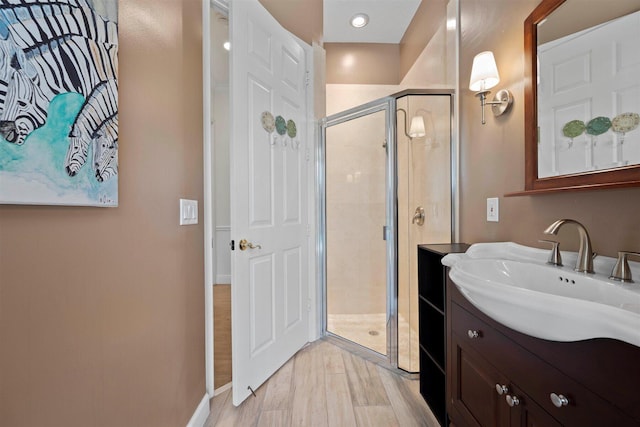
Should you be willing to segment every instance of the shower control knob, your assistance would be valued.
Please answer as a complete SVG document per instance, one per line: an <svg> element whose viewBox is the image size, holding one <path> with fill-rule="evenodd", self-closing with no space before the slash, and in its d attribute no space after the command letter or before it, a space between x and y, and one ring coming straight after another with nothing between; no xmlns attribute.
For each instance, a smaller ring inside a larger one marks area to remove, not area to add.
<svg viewBox="0 0 640 427"><path fill-rule="evenodd" d="M467 333L469 338L472 339L478 338L480 336L478 331L474 330L468 330L468 332Z"/></svg>

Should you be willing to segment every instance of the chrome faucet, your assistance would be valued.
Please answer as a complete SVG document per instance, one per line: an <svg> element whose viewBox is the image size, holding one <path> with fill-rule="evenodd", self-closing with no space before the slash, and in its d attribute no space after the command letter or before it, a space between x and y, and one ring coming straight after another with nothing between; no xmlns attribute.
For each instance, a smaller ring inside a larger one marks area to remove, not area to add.
<svg viewBox="0 0 640 427"><path fill-rule="evenodd" d="M577 260L575 268L575 272L594 273L593 264L593 254L591 242L586 228L580 223L571 219L562 219L556 221L544 230L544 234L548 234L557 235L558 230L565 224L570 223L576 225L579 233L580 243Z"/></svg>

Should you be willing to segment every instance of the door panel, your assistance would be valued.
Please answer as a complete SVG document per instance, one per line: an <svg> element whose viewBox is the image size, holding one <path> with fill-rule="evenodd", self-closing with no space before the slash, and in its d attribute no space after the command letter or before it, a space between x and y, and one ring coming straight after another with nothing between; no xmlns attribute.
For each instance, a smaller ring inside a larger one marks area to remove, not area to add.
<svg viewBox="0 0 640 427"><path fill-rule="evenodd" d="M233 404L238 405L302 347L308 341L308 281L307 192L305 152L312 142L306 140L308 125L306 71L308 67L306 49L280 26L256 0L235 0L230 4L231 52L231 236L236 242L236 250L232 252L232 296ZM264 112L295 122L297 133L294 138L263 129L262 117ZM239 243L242 238L251 243L241 251Z"/></svg>
<svg viewBox="0 0 640 427"><path fill-rule="evenodd" d="M284 312L285 316L284 323L287 330L293 327L298 323L302 321L302 304L300 291L302 279L301 273L302 271L302 252L300 248L294 248L284 251L285 288L285 308Z"/></svg>
<svg viewBox="0 0 640 427"><path fill-rule="evenodd" d="M300 157L298 153L286 151L284 154L284 185L283 189L285 193L283 198L284 204L283 210L284 214L283 221L284 224L300 224L301 220L301 209L300 190L301 170Z"/></svg>
<svg viewBox="0 0 640 427"><path fill-rule="evenodd" d="M260 143L261 130L250 126L250 141L258 142L250 145L247 158L249 167L245 170L249 175L250 182L249 191L249 201L250 227L273 226L272 204L274 190L273 185L274 179L273 174L274 152L268 143ZM274 95L272 89L257 81L254 76L249 76L249 103L248 108L250 117L259 117L262 111L268 111L273 102Z"/></svg>
<svg viewBox="0 0 640 427"><path fill-rule="evenodd" d="M257 257L250 260L250 275L249 280L250 284L251 306L250 312L251 320L251 327L250 331L251 341L251 355L253 356L275 340L275 331L274 286L273 278L274 266L273 254L265 257Z"/></svg>

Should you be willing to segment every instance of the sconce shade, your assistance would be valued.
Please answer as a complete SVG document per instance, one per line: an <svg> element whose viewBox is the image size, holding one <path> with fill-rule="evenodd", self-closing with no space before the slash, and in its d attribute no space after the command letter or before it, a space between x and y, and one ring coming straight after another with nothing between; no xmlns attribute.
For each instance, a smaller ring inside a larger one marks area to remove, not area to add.
<svg viewBox="0 0 640 427"><path fill-rule="evenodd" d="M422 116L414 116L411 121L409 133L410 138L416 138L422 137L426 135L425 126L424 120Z"/></svg>
<svg viewBox="0 0 640 427"><path fill-rule="evenodd" d="M498 84L500 80L497 67L493 53L490 51L485 51L478 54L474 57L470 81L469 89L476 92L489 90Z"/></svg>

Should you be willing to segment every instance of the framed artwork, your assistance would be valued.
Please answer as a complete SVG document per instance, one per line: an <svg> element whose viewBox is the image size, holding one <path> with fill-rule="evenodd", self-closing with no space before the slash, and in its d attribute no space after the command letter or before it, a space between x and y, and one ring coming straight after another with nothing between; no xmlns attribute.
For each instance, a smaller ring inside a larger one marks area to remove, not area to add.
<svg viewBox="0 0 640 427"><path fill-rule="evenodd" d="M15 204L98 206L118 206L118 5L116 0L3 0L0 4L0 204Z"/></svg>

